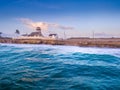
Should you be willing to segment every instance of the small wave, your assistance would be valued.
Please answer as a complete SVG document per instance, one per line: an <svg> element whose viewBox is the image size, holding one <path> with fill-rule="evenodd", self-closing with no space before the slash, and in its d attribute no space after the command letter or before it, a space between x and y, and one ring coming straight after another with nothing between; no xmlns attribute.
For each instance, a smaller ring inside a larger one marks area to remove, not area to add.
<svg viewBox="0 0 120 90"><path fill-rule="evenodd" d="M108 66L112 67L110 66L114 67L118 67L119 69L120 65L114 63L110 63L102 61L97 61L83 60L59 60L64 64L76 65L80 65L91 66L107 66L108 68Z"/></svg>
<svg viewBox="0 0 120 90"><path fill-rule="evenodd" d="M120 57L120 48L104 48L90 47L84 47L70 46L64 46L62 47L58 46L58 49L60 49L60 52L63 53L77 53L77 52L81 53L94 54L105 55L103 54L108 55L112 55L118 57Z"/></svg>
<svg viewBox="0 0 120 90"><path fill-rule="evenodd" d="M41 51L42 50L47 52L51 52L50 51L57 53L55 54L61 54L74 53L78 52L82 53L95 54L103 54L112 55L120 58L120 48L104 48L90 47L84 47L70 46L63 46L55 45L57 46L49 45L42 45L28 44L1 44L2 46L6 46L13 47L22 48L22 50L17 50L18 52L31 51L37 50Z"/></svg>
<svg viewBox="0 0 120 90"><path fill-rule="evenodd" d="M25 58L25 60L36 61L41 61L37 58Z"/></svg>

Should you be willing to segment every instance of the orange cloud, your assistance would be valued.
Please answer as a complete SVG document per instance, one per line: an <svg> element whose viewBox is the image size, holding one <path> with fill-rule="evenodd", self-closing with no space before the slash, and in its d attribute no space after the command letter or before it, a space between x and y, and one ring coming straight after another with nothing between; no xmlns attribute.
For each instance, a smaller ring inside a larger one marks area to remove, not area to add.
<svg viewBox="0 0 120 90"><path fill-rule="evenodd" d="M20 21L21 21L28 27L32 29L35 29L37 27L41 27L42 30L49 30L47 29L51 27L52 28L54 28L66 30L73 30L75 28L72 27L64 26L57 24L50 23L44 22L33 22L32 20L25 18L21 18Z"/></svg>

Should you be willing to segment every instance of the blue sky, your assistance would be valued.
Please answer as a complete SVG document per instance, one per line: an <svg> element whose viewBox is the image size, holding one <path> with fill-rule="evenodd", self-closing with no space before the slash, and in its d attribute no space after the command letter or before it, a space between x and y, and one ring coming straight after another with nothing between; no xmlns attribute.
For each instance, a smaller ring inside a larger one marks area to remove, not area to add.
<svg viewBox="0 0 120 90"><path fill-rule="evenodd" d="M14 33L15 29L19 29L21 32L22 33L28 33L33 31L27 27L18 19L22 19L21 18L29 19L35 22L45 22L59 24L63 26L75 27L74 28L74 30L66 30L65 31L68 37L76 36L87 36L91 37L93 30L95 33L97 38L98 37L110 37L114 36L119 37L120 35L120 0L0 0L0 31L6 33L10 33L10 34ZM56 29L50 29L46 31L43 31L43 33L50 32L55 33L59 33L59 36L61 36L61 38L64 31L64 30Z"/></svg>

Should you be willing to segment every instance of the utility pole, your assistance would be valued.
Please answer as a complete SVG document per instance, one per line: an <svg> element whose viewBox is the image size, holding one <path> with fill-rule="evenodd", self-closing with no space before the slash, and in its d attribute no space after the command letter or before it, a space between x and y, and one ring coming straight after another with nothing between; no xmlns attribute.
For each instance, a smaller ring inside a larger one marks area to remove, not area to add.
<svg viewBox="0 0 120 90"><path fill-rule="evenodd" d="M64 39L66 39L66 34L64 29Z"/></svg>
<svg viewBox="0 0 120 90"><path fill-rule="evenodd" d="M95 44L95 33L93 29L92 35L93 41L94 46Z"/></svg>
<svg viewBox="0 0 120 90"><path fill-rule="evenodd" d="M94 30L93 30L92 34L93 40L95 38L94 34Z"/></svg>

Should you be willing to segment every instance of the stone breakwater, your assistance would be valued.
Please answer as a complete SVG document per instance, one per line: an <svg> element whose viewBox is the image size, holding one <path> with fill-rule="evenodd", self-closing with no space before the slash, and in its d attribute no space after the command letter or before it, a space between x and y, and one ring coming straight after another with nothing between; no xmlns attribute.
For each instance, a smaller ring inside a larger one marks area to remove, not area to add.
<svg viewBox="0 0 120 90"><path fill-rule="evenodd" d="M45 39L47 40L37 39L17 39L5 38L1 38L0 41L0 43L9 43L24 44L43 44L58 45L65 45L76 46L91 47L107 47L116 48L120 48L120 38L99 38L91 39L93 38L81 39L83 38L79 39L74 39L70 38L72 39L62 40L49 40Z"/></svg>

